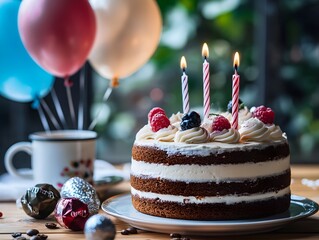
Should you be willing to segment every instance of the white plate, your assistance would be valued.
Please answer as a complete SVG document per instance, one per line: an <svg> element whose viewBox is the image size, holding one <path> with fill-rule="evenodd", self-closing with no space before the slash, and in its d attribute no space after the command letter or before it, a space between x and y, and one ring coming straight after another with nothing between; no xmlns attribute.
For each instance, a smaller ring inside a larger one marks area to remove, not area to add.
<svg viewBox="0 0 319 240"><path fill-rule="evenodd" d="M144 214L139 212L132 206L130 193L113 197L103 202L102 209L107 213L139 229L156 232L167 233L176 233L192 235L236 235L258 233L271 231L280 228L286 224L312 215L318 211L318 204L309 199L294 195L291 196L291 201L290 208L284 213L265 218L242 220L216 221L202 221L186 220L163 218Z"/></svg>

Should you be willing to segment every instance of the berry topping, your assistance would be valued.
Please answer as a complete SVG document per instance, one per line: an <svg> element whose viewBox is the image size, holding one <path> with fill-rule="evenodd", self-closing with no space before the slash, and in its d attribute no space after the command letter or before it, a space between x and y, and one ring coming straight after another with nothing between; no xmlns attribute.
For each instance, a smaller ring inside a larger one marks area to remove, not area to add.
<svg viewBox="0 0 319 240"><path fill-rule="evenodd" d="M275 114L271 108L266 107L262 105L256 108L253 113L253 117L257 118L265 124L273 124L274 122L274 120Z"/></svg>
<svg viewBox="0 0 319 240"><path fill-rule="evenodd" d="M193 111L189 113L184 115L182 119L182 121L180 125L182 130L185 130L197 127L199 127L201 123L201 119L199 114Z"/></svg>
<svg viewBox="0 0 319 240"><path fill-rule="evenodd" d="M220 115L220 116L215 117L212 125L212 129L213 133L215 131L223 131L224 129L228 129L227 130L231 128L231 126L228 119L223 116Z"/></svg>
<svg viewBox="0 0 319 240"><path fill-rule="evenodd" d="M152 119L155 114L160 113L164 115L166 115L164 110L163 109L159 107L154 107L156 108L151 109L149 113L148 114L148 119L149 123L150 123Z"/></svg>
<svg viewBox="0 0 319 240"><path fill-rule="evenodd" d="M228 112L232 113L232 100L230 100L227 106L227 110ZM239 100L239 110L244 109L245 105L241 100L240 98Z"/></svg>
<svg viewBox="0 0 319 240"><path fill-rule="evenodd" d="M154 115L153 116L151 119L151 123L150 121L151 128L153 132L156 132L163 128L167 128L170 124L170 122L166 115L161 113L158 113Z"/></svg>

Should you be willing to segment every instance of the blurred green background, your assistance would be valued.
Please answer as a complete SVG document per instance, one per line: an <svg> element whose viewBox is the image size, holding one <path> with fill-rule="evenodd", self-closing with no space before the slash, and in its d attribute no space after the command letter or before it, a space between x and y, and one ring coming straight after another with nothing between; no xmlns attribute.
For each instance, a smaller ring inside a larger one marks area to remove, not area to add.
<svg viewBox="0 0 319 240"><path fill-rule="evenodd" d="M153 106L159 106L165 109L168 115L182 110L182 103L179 62L182 55L186 57L188 65L190 104L192 109L197 109L200 113L203 99L202 82L202 63L201 50L203 42L207 42L210 51L211 87L211 104L213 109L225 109L231 97L231 83L233 56L236 51L240 52L241 62L239 72L241 76L240 98L248 107L257 106L262 104L272 108L275 112L275 122L287 133L291 148L293 162L312 162L317 161L319 137L319 89L318 85L319 67L319 38L318 27L319 1L311 0L302 1L298 0L258 0L221 0L209 1L175 0L171 1L158 1L161 11L164 25L160 44L152 59L139 71L131 77L121 80L120 87L114 91L108 102L104 107L104 111L96 129L102 136L99 143L98 154L101 158L111 161L130 161L130 147L139 128L147 123L147 113ZM99 105L108 82L93 74L95 96L93 110Z"/></svg>

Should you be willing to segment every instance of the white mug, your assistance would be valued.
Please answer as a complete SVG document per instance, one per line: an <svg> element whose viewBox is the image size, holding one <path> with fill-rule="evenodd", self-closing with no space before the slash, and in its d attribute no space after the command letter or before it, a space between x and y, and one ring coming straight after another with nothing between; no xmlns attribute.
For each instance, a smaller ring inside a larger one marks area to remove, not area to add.
<svg viewBox="0 0 319 240"><path fill-rule="evenodd" d="M83 130L62 130L60 131L37 132L30 135L29 137L32 142L20 142L13 145L8 149L5 155L5 166L9 174L22 178L31 178L29 176L22 174L13 166L13 157L18 152L23 151L31 155L32 178L36 184L41 183L46 183L51 184L57 188L61 188L64 182L70 178L76 176L80 177L93 184L93 175L95 155L95 147L97 135L96 132Z"/></svg>

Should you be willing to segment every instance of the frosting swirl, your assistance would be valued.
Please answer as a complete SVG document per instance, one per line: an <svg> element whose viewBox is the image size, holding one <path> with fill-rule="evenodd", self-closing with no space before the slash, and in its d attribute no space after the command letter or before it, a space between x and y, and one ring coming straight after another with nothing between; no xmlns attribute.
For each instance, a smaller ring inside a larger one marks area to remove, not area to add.
<svg viewBox="0 0 319 240"><path fill-rule="evenodd" d="M163 128L159 130L159 131L155 133L154 139L158 141L167 142L172 142L174 141L175 133L179 130L174 126L171 125L166 128Z"/></svg>
<svg viewBox="0 0 319 240"><path fill-rule="evenodd" d="M250 110L245 106L244 108L239 110L238 117L238 125L239 123L238 127L240 128L242 123L251 118L252 118L252 112L250 112ZM231 122L232 122L232 114L228 112L224 112L219 114L223 116L226 118Z"/></svg>
<svg viewBox="0 0 319 240"><path fill-rule="evenodd" d="M262 142L269 141L270 132L268 130L267 126L262 122L256 118L251 118L245 121L244 121L239 130L240 136L240 141L243 142L251 141Z"/></svg>
<svg viewBox="0 0 319 240"><path fill-rule="evenodd" d="M215 142L232 143L238 143L240 138L240 135L238 131L232 128L228 130L226 129L225 129L222 131L215 131L210 134L210 141Z"/></svg>
<svg viewBox="0 0 319 240"><path fill-rule="evenodd" d="M141 140L154 139L154 133L151 129L150 125L148 124L146 125L137 132L136 136L136 140Z"/></svg>
<svg viewBox="0 0 319 240"><path fill-rule="evenodd" d="M176 128L180 128L180 123L182 120L183 114L179 112L175 114L172 114L170 118L169 118L171 125L175 126Z"/></svg>
<svg viewBox="0 0 319 240"><path fill-rule="evenodd" d="M270 139L274 141L286 139L285 138L283 135L283 133L280 127L274 124L270 124L272 125L266 125L268 128L268 130L270 134Z"/></svg>
<svg viewBox="0 0 319 240"><path fill-rule="evenodd" d="M205 129L201 127L197 127L189 129L182 131L177 131L174 140L176 142L181 142L193 144L198 143L203 143L208 142L209 138L209 134L206 129Z"/></svg>
<svg viewBox="0 0 319 240"><path fill-rule="evenodd" d="M252 118L252 112L250 112L248 108L245 106L244 108L239 111L239 117L238 115L239 122L239 126L245 121L251 118Z"/></svg>

